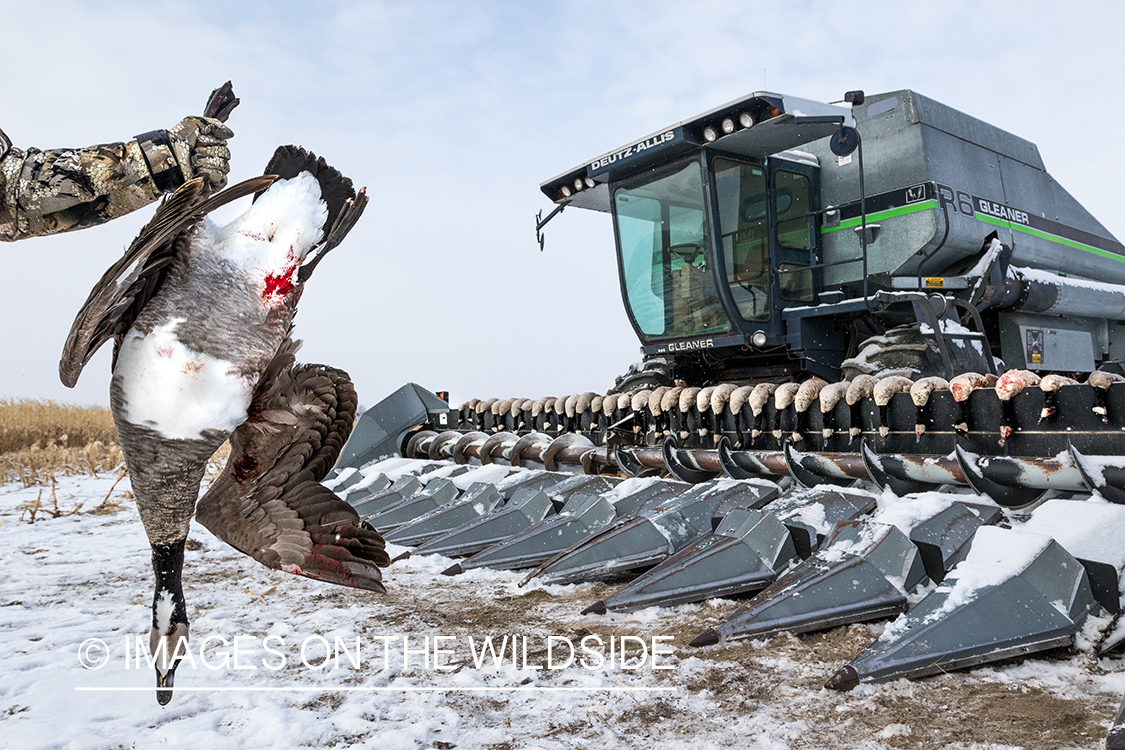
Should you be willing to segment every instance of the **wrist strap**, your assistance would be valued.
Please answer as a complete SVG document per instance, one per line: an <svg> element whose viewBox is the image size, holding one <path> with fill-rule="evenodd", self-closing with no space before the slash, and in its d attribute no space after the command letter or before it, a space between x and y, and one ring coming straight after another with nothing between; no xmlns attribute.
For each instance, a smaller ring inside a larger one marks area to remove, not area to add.
<svg viewBox="0 0 1125 750"><path fill-rule="evenodd" d="M136 136L136 140L141 149L150 171L156 188L163 193L171 192L184 183L185 179L183 172L171 144L169 133L165 130L155 130Z"/></svg>

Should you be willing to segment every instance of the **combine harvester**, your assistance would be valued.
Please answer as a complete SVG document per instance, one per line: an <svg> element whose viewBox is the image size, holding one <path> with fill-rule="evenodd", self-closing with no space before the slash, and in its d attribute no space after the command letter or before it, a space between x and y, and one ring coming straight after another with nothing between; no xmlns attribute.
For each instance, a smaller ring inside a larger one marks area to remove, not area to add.
<svg viewBox="0 0 1125 750"><path fill-rule="evenodd" d="M468 401L456 410L414 385L407 386L362 416L333 481L357 504L380 479L371 462L393 454L408 460L421 496L436 482L497 472L484 488L462 479L460 491L491 497L456 540L441 536L433 514L398 524L390 539L408 539L415 523L428 549L465 557L450 573L478 566L529 569L552 580L585 580L652 568L588 611L634 608L762 589L730 622L695 639L698 645L785 629L805 631L905 612L878 641L827 684L844 689L862 680L914 676L1072 643L1091 614L1120 613L1125 484L1125 248L1047 173L1034 144L910 90L869 96L851 91L839 106L760 92L669 127L546 181L541 191L558 206L538 227L570 205L612 214L623 300L645 356L607 393ZM603 484L563 485L566 473L598 477ZM457 519L454 497L430 512Z"/></svg>

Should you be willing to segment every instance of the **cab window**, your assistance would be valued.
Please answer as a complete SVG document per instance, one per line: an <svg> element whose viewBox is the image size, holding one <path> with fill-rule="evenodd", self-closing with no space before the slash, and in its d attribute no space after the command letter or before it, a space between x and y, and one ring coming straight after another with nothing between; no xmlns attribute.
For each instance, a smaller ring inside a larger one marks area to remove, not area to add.
<svg viewBox="0 0 1125 750"><path fill-rule="evenodd" d="M614 205L618 244L624 281L626 302L639 329L646 338L676 338L731 330L730 322L719 300L710 263L710 243L706 223L701 166L698 161L691 161L669 172L629 183L614 190Z"/></svg>
<svg viewBox="0 0 1125 750"><path fill-rule="evenodd" d="M714 167L722 250L726 272L726 280L741 317L748 321L764 321L770 318L770 266L767 176L764 167L716 157Z"/></svg>
<svg viewBox="0 0 1125 750"><path fill-rule="evenodd" d="M780 247L791 250L810 251L814 224L811 216L810 179L805 175L778 169L775 174L775 205L777 217L777 242ZM788 273L779 273L779 290L783 299L798 301L812 301L814 293L812 271L795 271ZM800 267L796 264L779 264L778 270L782 272Z"/></svg>

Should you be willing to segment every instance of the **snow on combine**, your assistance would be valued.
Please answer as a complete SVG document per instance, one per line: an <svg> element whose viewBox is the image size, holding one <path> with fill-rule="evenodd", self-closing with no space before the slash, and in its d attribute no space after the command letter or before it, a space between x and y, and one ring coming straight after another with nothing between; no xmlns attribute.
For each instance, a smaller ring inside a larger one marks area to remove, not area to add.
<svg viewBox="0 0 1125 750"><path fill-rule="evenodd" d="M587 611L626 610L758 590L759 594L720 628L699 634L694 646L788 630L799 632L900 615L873 645L827 682L844 690L862 681L921 675L1074 643L1084 629L1102 650L1117 644L1125 526L1125 248L1047 173L1034 144L910 90L870 96L851 91L840 106L760 92L656 132L542 183L542 192L558 206L537 228L568 206L606 212L613 218L622 297L645 356L606 393L467 401L457 409L411 384L363 415L338 467L337 487L392 542L463 558L448 574L479 566L522 569L557 582L631 576L632 580ZM411 463L392 480L372 461L394 454Z"/></svg>

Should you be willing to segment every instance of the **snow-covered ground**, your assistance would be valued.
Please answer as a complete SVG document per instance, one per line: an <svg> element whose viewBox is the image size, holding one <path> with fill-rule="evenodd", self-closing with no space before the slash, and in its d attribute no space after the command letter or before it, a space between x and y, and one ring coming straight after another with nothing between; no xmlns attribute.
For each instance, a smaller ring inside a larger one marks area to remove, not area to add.
<svg viewBox="0 0 1125 750"><path fill-rule="evenodd" d="M0 486L0 744L14 748L144 748L165 744L220 748L299 747L444 748L721 748L1098 748L1125 686L1125 666L1118 657L1098 659L1065 652L917 681L863 686L844 694L821 689L825 679L874 639L883 626L854 626L800 638L788 636L692 650L685 643L740 605L730 600L604 616L578 614L610 590L604 584L517 587L521 574L476 570L451 579L439 574L451 561L436 557L413 557L386 570L389 592L383 596L334 587L268 570L224 545L199 526L193 527L184 580L191 624L193 664L180 665L173 701L163 709L154 701L154 672L136 659L136 641L147 642L152 591L148 545L125 481L113 493L121 508L108 514L92 514L116 477L61 479L56 491L62 510L85 502L79 514L28 523L21 510L40 490ZM490 636L496 648L508 637L503 666L480 658L481 642ZM582 649L586 662L565 665L568 643ZM338 640L348 651L325 663L325 646ZM596 649L597 640L614 644L614 665ZM626 637L626 667L616 659L622 635ZM543 667L550 636L554 670ZM651 656L653 641L667 655ZM513 636L518 664L511 665Z"/></svg>

